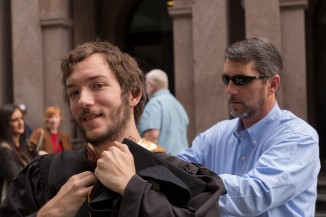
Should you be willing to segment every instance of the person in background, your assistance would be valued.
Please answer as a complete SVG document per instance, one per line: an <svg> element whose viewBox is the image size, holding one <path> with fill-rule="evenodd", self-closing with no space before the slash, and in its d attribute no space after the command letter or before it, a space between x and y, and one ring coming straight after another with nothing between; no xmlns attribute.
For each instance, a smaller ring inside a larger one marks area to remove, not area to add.
<svg viewBox="0 0 326 217"><path fill-rule="evenodd" d="M161 145L170 155L178 155L183 149L188 148L187 130L189 122L187 113L182 105L170 92L168 88L168 78L166 73L159 69L154 69L146 74L146 90L149 100L145 107L142 115L138 124L140 135L157 144Z"/></svg>
<svg viewBox="0 0 326 217"><path fill-rule="evenodd" d="M21 169L34 159L37 155L35 149L31 146L28 143L25 136L25 125L23 112L19 108L19 107L13 104L7 104L0 108L0 176L0 196L1 202L6 197L7 189L13 177L19 173Z"/></svg>
<svg viewBox="0 0 326 217"><path fill-rule="evenodd" d="M113 217L191 217L219 217L217 199L224 191L223 183L215 173L199 165L186 162L162 152L157 145L145 139L140 137L136 124L143 110L146 99L144 80L144 76L137 63L133 58L108 42L98 41L85 43L72 50L61 62L62 80L73 117L86 138L88 145L80 150L67 151L56 154L43 155L35 160L17 176L10 186L6 200L0 205L0 216L13 217L19 216L84 217L108 216Z"/></svg>
<svg viewBox="0 0 326 217"><path fill-rule="evenodd" d="M24 118L25 120L25 134L28 141L30 136L31 135L33 130L32 129L26 121L26 119ZM21 103L17 105L19 108L23 113L24 117L25 117L26 117L27 113L27 106L25 104Z"/></svg>
<svg viewBox="0 0 326 217"><path fill-rule="evenodd" d="M59 129L60 125L64 120L64 118L60 109L58 106L50 106L45 109L44 115L44 120L45 128L39 128L35 129L30 137L30 143L34 145L37 151L44 151L47 153L58 153L64 150L71 150L72 148L71 142L69 137L66 133Z"/></svg>
<svg viewBox="0 0 326 217"><path fill-rule="evenodd" d="M280 109L276 99L276 94L280 86L283 67L281 55L275 46L269 39L262 37L256 37L237 42L228 47L225 52L224 72L221 77L225 85L228 96L229 111L233 119L221 121L195 138L190 149L184 150L178 157L187 161L203 164L220 175L226 187L227 194L221 196L219 201L221 216L268 216L279 217L298 216L313 217L315 213L315 206L317 195L317 178L320 170L319 147L318 133L307 123L289 111Z"/></svg>

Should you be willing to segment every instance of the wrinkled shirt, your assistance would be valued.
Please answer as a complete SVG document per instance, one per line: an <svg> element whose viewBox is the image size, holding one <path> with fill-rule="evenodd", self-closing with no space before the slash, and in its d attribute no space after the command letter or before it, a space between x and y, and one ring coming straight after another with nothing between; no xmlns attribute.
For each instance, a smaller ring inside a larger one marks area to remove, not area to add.
<svg viewBox="0 0 326 217"><path fill-rule="evenodd" d="M220 175L226 187L227 194L220 197L219 201L221 216L260 216L287 217L296 216L313 217L315 213L315 205L317 194L317 179L320 167L318 134L312 127L289 111L283 110L276 104L270 113L254 125L247 129L243 129L241 120L237 118L220 122L196 137L192 144L192 148L184 150L178 157L184 160L203 164Z"/></svg>

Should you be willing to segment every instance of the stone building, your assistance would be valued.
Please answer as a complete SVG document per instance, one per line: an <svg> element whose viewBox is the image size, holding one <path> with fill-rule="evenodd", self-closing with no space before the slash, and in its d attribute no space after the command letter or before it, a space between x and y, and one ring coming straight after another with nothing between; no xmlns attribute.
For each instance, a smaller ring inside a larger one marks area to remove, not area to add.
<svg viewBox="0 0 326 217"><path fill-rule="evenodd" d="M135 57L145 72L152 68L160 68L168 72L172 91L185 107L190 117L189 142L197 134L219 121L228 117L225 89L220 77L223 67L223 51L231 42L254 36L266 36L276 43L284 58L285 72L278 98L281 107L288 109L307 121L316 128L320 135L321 158L326 158L325 144L326 140L326 72L326 1L322 0L180 0L168 1L174 6L167 6L167 0L0 0L0 106L7 102L24 103L28 106L27 122L34 128L42 125L42 114L45 107L55 104L63 108L66 119L63 127L74 138L78 138L78 132L72 121L69 109L63 100L59 74L60 58L72 48L83 42L100 38L110 41Z"/></svg>

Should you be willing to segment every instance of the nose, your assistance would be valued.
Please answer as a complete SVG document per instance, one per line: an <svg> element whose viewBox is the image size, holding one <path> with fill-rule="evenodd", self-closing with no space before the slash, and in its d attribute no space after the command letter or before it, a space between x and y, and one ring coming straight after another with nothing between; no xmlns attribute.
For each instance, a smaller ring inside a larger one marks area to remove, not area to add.
<svg viewBox="0 0 326 217"><path fill-rule="evenodd" d="M228 95L237 95L238 93L238 87L232 82L234 81L230 81L227 86L227 87L226 91Z"/></svg>
<svg viewBox="0 0 326 217"><path fill-rule="evenodd" d="M94 103L94 98L92 92L86 89L82 89L80 92L80 94L78 102L78 106L81 108L93 105Z"/></svg>
<svg viewBox="0 0 326 217"><path fill-rule="evenodd" d="M24 119L22 118L19 119L19 124L22 125L24 125Z"/></svg>

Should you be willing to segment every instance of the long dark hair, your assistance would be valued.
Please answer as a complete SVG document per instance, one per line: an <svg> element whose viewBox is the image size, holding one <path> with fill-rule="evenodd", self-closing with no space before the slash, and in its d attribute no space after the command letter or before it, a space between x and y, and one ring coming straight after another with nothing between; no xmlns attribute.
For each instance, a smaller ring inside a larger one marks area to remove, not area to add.
<svg viewBox="0 0 326 217"><path fill-rule="evenodd" d="M29 144L26 139L25 132L21 135L20 134L19 143L20 145L19 150L17 147L14 142L10 124L11 115L17 110L21 111L23 115L23 113L19 107L17 105L13 104L7 104L0 108L0 143L4 143L8 144L15 153L21 160L25 161L29 161L36 156L36 153L34 149Z"/></svg>

